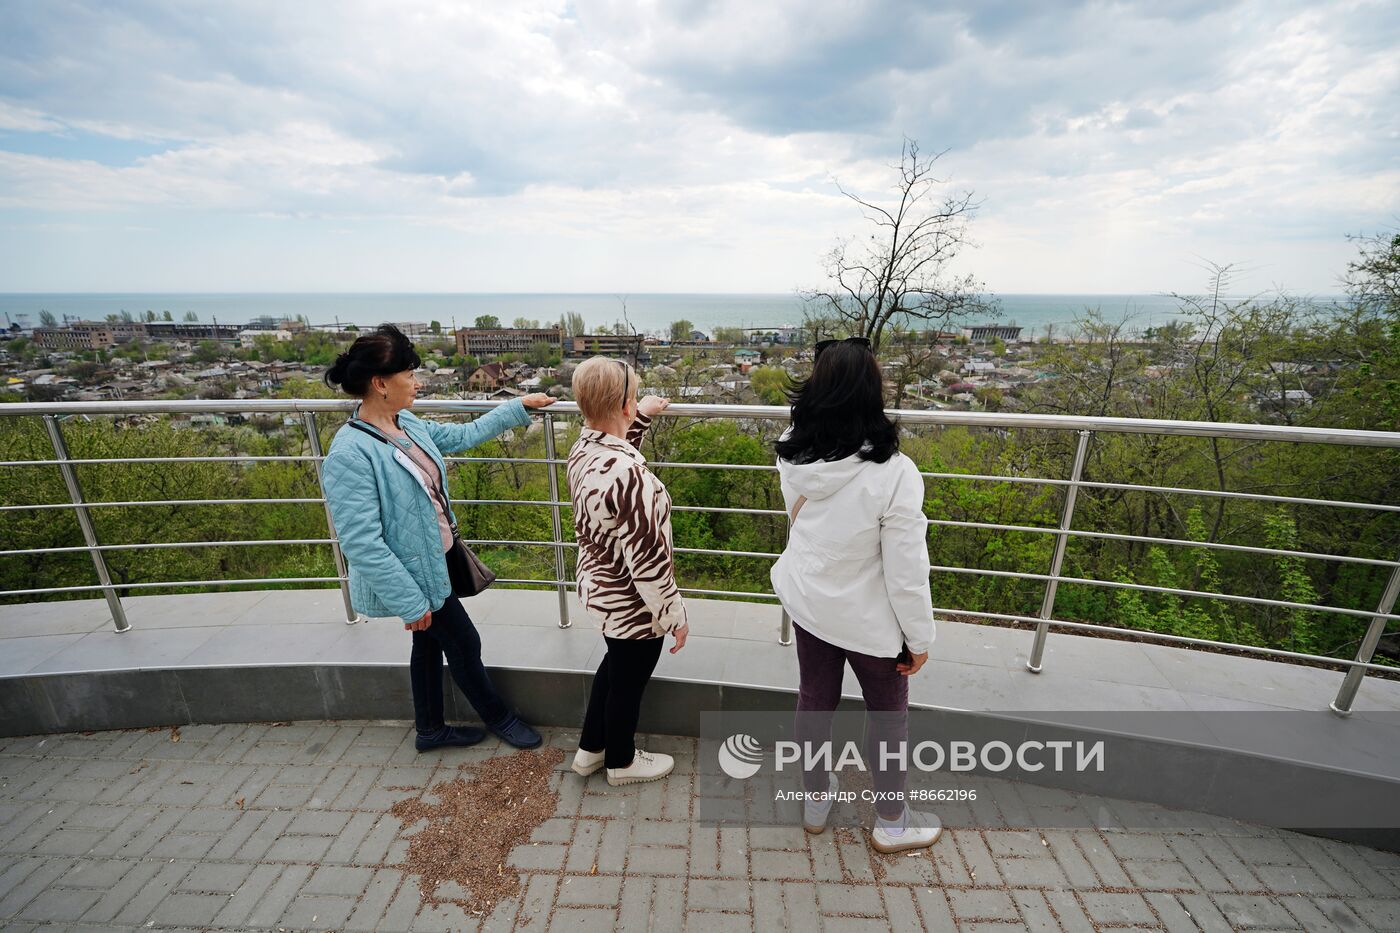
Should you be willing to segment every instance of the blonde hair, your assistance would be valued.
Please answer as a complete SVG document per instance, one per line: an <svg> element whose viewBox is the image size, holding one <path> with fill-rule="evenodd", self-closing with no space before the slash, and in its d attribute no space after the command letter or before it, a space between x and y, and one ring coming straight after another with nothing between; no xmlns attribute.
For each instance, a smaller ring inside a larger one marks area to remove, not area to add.
<svg viewBox="0 0 1400 933"><path fill-rule="evenodd" d="M572 385L577 404L586 421L595 423L605 421L621 412L626 402L632 398L637 384L637 377L631 366L624 361L595 355L581 363L573 373Z"/></svg>

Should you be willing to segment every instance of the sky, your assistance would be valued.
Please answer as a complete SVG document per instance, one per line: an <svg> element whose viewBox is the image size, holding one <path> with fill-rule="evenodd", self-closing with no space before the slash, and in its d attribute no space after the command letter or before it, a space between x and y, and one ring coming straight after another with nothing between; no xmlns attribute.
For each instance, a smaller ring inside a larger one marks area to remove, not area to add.
<svg viewBox="0 0 1400 933"><path fill-rule="evenodd" d="M1354 249L1345 236L1400 226L1400 6L1388 0L1066 2L850 0L379 2L0 0L0 291L784 292L823 284L823 257L836 243L873 232L837 185L876 202L890 199L903 139L935 153L948 193L972 191L979 207L953 271L975 276L996 293L1199 293L1209 263L1234 264L1236 289L1331 295Z"/></svg>

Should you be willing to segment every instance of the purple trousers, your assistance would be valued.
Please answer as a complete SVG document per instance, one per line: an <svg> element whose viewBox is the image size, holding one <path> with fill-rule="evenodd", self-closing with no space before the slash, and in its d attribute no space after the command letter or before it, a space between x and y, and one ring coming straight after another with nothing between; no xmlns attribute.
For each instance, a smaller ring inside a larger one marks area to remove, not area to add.
<svg viewBox="0 0 1400 933"><path fill-rule="evenodd" d="M896 658L882 658L840 648L794 625L800 680L795 732L797 740L815 747L830 740L833 715L840 700L845 665L849 663L859 682L867 710L866 734L863 753L875 789L883 797L875 803L880 816L891 820L900 817L904 807L905 771L897 765L882 769L879 754L881 741L891 750L908 738L908 678L896 670ZM804 789L810 792L826 792L829 779L826 770L815 769L804 772ZM839 749L833 749L833 762L839 755Z"/></svg>

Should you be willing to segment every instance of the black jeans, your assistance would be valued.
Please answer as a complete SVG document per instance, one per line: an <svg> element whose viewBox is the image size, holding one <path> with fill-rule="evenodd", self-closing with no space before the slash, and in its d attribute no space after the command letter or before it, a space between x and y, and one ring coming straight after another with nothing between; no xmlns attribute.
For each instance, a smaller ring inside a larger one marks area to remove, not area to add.
<svg viewBox="0 0 1400 933"><path fill-rule="evenodd" d="M452 677L485 724L497 724L508 715L509 708L494 687L482 663L480 636L465 609L457 598L449 597L442 607L433 611L431 623L427 629L413 632L410 671L417 732L434 733L444 725L443 660L445 655Z"/></svg>
<svg viewBox="0 0 1400 933"><path fill-rule="evenodd" d="M604 636L608 650L595 675L580 739L580 748L592 752L605 750L604 766L608 768L626 768L632 763L635 747L634 741L643 693L658 661L665 638L621 639Z"/></svg>

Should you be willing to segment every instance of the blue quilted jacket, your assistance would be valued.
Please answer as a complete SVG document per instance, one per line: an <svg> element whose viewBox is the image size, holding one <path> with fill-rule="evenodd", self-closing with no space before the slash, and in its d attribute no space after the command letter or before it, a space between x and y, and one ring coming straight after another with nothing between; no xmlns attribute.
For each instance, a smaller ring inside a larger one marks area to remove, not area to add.
<svg viewBox="0 0 1400 933"><path fill-rule="evenodd" d="M346 424L335 435L322 467L326 496L348 570L351 601L356 610L370 616L398 616L408 623L443 605L451 592L434 505L417 475L394 458L394 447ZM442 423L419 419L407 410L399 412L399 426L433 459L444 477L448 476L441 454L459 452L478 445L513 427L527 427L531 420L521 400L515 399L470 422Z"/></svg>

